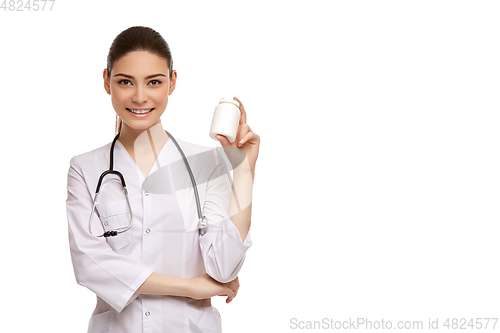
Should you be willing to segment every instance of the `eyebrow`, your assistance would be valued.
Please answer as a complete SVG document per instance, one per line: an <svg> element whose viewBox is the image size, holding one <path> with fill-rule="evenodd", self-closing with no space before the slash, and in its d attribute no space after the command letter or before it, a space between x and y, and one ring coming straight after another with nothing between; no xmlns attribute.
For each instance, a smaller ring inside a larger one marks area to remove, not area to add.
<svg viewBox="0 0 500 333"><path fill-rule="evenodd" d="M134 79L134 77L133 76L121 73L117 73L119 74L115 74L114 77L118 76L122 76L127 78ZM157 74L150 75L145 78L146 79L148 79L159 76L163 76L165 77L167 76L161 73L157 73Z"/></svg>

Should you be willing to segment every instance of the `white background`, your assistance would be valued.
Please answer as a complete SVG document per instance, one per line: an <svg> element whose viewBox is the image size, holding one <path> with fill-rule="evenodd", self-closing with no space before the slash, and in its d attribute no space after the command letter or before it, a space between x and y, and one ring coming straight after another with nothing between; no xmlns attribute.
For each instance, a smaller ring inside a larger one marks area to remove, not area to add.
<svg viewBox="0 0 500 333"><path fill-rule="evenodd" d="M114 135L115 112L103 87L102 74L110 44L118 33L133 25L146 25L160 32L170 45L178 76L177 87L162 118L163 127L180 139L208 146L220 146L207 135L215 106L221 97L239 97L248 112L248 123L262 139L256 171L252 220L252 244L240 274L241 289L235 300L227 306L221 296L212 301L222 315L224 332L294 332L292 321L365 319L375 321L421 320L455 318L500 317L499 224L500 176L499 131L500 47L500 2L492 1L56 1L52 11L22 12L0 10L0 70L2 166L2 270L3 318L17 331L85 332L95 304L95 294L75 282L69 251L65 206L67 173L71 157L109 143Z"/></svg>

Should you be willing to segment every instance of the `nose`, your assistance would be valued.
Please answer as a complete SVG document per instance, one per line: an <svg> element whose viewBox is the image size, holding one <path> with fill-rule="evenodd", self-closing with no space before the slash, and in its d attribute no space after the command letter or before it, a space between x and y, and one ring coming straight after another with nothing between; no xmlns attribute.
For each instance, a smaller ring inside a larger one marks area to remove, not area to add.
<svg viewBox="0 0 500 333"><path fill-rule="evenodd" d="M139 85L139 86L136 87L132 96L132 101L136 103L141 104L145 102L147 102L147 95L143 87Z"/></svg>

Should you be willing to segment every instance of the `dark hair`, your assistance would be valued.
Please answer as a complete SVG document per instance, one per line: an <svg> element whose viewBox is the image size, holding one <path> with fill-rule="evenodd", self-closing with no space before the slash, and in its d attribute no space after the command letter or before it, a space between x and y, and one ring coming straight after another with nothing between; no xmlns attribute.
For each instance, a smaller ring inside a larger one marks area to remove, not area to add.
<svg viewBox="0 0 500 333"><path fill-rule="evenodd" d="M170 49L168 44L162 36L156 31L148 27L140 26L133 26L123 31L118 35L116 37L111 44L107 58L107 69L108 77L110 77L114 63L122 57L133 51L146 51L157 55L162 58L166 59L169 69L169 75L172 79L173 61ZM115 129L116 133L120 132L122 123L120 118L117 115Z"/></svg>

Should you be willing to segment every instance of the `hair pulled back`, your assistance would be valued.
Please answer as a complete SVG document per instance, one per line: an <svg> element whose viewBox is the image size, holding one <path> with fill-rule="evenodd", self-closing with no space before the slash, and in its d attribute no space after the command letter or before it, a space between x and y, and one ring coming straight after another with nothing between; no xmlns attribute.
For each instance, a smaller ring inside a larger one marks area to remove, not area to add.
<svg viewBox="0 0 500 333"><path fill-rule="evenodd" d="M133 26L121 32L113 41L110 47L107 58L107 69L108 77L110 77L114 63L122 57L133 51L146 51L165 59L169 67L169 75L172 79L173 61L170 49L168 44L162 36L156 31L151 28L142 26ZM121 131L122 121L117 114L116 118L115 135Z"/></svg>

